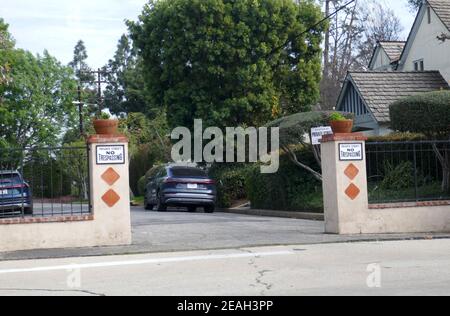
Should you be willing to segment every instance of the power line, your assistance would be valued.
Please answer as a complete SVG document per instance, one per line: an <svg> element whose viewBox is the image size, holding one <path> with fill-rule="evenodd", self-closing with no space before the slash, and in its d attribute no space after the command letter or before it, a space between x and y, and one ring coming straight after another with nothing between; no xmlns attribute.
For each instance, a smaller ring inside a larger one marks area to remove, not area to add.
<svg viewBox="0 0 450 316"><path fill-rule="evenodd" d="M345 9L352 4L356 2L356 0L352 0L337 9L333 12L324 18L308 28L308 29L293 37L295 38L292 39L297 39L301 37L305 34L308 33L314 29L318 26L330 19L341 11ZM268 57L272 56L274 54L279 50L280 50L284 49L291 41L289 38L288 42L287 42L280 46L273 49L267 56Z"/></svg>

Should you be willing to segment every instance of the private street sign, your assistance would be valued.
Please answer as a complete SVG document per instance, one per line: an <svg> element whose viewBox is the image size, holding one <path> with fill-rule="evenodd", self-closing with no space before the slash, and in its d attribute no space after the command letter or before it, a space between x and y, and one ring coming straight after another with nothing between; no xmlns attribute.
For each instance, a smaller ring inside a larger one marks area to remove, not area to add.
<svg viewBox="0 0 450 316"><path fill-rule="evenodd" d="M123 164L125 163L125 146L121 145L114 145L108 146L109 145L102 146L104 145L100 146L96 146L96 161L97 165Z"/></svg>
<svg viewBox="0 0 450 316"><path fill-rule="evenodd" d="M333 132L330 126L321 126L323 127L312 128L311 131L311 137L312 145L320 145L322 137L325 135L333 134Z"/></svg>

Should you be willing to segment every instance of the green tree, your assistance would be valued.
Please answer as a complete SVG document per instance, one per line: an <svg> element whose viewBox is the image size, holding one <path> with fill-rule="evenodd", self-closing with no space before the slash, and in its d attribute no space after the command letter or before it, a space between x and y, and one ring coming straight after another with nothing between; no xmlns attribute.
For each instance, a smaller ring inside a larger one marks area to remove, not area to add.
<svg viewBox="0 0 450 316"><path fill-rule="evenodd" d="M89 83L95 80L95 77L90 73L91 69L87 63L88 55L86 47L83 41L79 40L74 49L74 53L73 60L68 65L73 69L76 76L79 82L84 83Z"/></svg>
<svg viewBox="0 0 450 316"><path fill-rule="evenodd" d="M146 111L167 109L169 126L192 126L194 118L202 118L205 124L217 126L260 125L279 115L308 110L318 100L321 71L321 46L323 32L326 26L322 24L312 29L308 30L322 18L321 9L311 0L164 0L156 1L152 0L145 7L138 22L129 23L130 32L143 61L145 79L149 93L149 104Z"/></svg>
<svg viewBox="0 0 450 316"><path fill-rule="evenodd" d="M145 112L147 102L146 98L141 59L137 57L132 41L126 34L120 38L114 58L104 68L108 70L107 79L108 83L104 92L105 100L105 107L109 109L111 113L118 115L123 115L134 112Z"/></svg>
<svg viewBox="0 0 450 316"><path fill-rule="evenodd" d="M11 52L14 45L14 42L8 30L8 24L5 23L3 19L0 18L0 85L7 84L9 77L10 66L8 62L8 56ZM1 104L1 98L0 101Z"/></svg>
<svg viewBox="0 0 450 316"><path fill-rule="evenodd" d="M35 56L28 52L13 48L6 57L6 63L10 65L10 83L0 86L0 97L1 101L0 114L0 134L3 139L3 143L13 147L18 147L54 145L60 143L60 136L65 129L76 123L76 111L72 103L77 82L73 79L73 73L71 69L62 65L46 51L41 55Z"/></svg>
<svg viewBox="0 0 450 316"><path fill-rule="evenodd" d="M138 181L154 164L167 162L170 161L170 152L171 148L169 138L165 136L170 133L167 123L165 113L161 112L158 116L151 120L142 113L130 113L124 118L120 120L120 129L129 139L130 173L130 186L132 191L137 194L138 192Z"/></svg>

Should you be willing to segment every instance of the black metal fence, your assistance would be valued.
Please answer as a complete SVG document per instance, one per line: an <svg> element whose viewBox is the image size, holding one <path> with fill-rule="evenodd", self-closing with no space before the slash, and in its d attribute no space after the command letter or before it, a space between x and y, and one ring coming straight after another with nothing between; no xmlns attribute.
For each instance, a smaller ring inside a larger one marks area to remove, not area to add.
<svg viewBox="0 0 450 316"><path fill-rule="evenodd" d="M58 148L7 149L0 148L0 218L25 217L40 217L85 215L91 213L88 153L87 147L62 147Z"/></svg>
<svg viewBox="0 0 450 316"><path fill-rule="evenodd" d="M422 142L379 142L366 144L368 183L369 204L385 203L412 202L446 200L450 200L450 141L424 141Z"/></svg>

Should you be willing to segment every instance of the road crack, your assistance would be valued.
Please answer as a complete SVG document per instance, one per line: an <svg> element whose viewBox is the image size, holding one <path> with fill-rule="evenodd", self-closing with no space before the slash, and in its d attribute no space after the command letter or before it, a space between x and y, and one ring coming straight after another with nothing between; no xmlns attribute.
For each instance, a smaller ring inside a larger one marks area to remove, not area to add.
<svg viewBox="0 0 450 316"><path fill-rule="evenodd" d="M256 255L250 259L248 263L248 265L252 266L256 271L257 275L255 278L255 284L250 284L250 286L258 287L262 287L263 289L259 292L260 296L265 296L266 292L271 290L273 288L273 284L263 281L267 274L273 272L272 270L260 270L260 268L257 264L256 261L262 257ZM250 250L246 249L240 249L243 251L251 254L255 254Z"/></svg>
<svg viewBox="0 0 450 316"><path fill-rule="evenodd" d="M94 292L86 290L71 290L51 289L36 289L16 288L0 288L0 293L1 291L10 292L24 292L28 291L33 292L42 292L63 293L78 293L87 294L93 296L106 296L105 294L99 293Z"/></svg>

